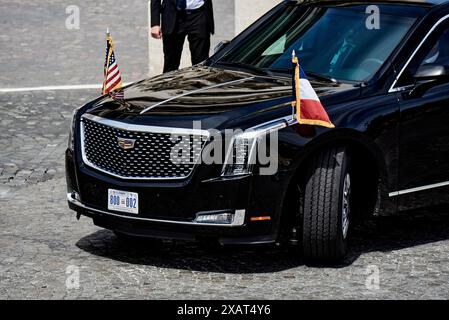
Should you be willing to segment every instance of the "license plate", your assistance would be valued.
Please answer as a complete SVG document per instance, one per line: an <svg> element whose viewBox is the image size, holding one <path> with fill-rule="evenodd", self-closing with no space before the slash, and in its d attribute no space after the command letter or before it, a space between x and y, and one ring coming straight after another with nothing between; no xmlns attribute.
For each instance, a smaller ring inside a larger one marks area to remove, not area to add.
<svg viewBox="0 0 449 320"><path fill-rule="evenodd" d="M108 209L110 210L129 213L138 214L138 193L129 192L117 190L109 189L108 192Z"/></svg>

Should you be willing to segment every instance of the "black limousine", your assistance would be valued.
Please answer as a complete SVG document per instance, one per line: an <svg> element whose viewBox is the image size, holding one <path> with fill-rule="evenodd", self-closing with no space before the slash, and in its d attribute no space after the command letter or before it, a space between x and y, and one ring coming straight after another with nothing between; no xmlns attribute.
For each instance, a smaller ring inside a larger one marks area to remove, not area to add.
<svg viewBox="0 0 449 320"><path fill-rule="evenodd" d="M347 252L347 242L354 219L395 214L405 210L449 202L449 2L440 1L284 1L231 41L222 44L214 55L202 64L140 81L123 88L124 99L103 96L75 110L66 157L66 165L69 207L78 213L91 218L96 225L112 230L120 237L138 237L211 241L227 244L293 243L299 246L304 257L311 260L341 260ZM334 125L334 129L298 124L292 112L292 71L291 56L293 49ZM268 153L275 162L267 172L267 164L256 160L260 145L268 145ZM214 150L222 161L207 162L202 155L207 152L212 154L209 147L227 140Z"/></svg>

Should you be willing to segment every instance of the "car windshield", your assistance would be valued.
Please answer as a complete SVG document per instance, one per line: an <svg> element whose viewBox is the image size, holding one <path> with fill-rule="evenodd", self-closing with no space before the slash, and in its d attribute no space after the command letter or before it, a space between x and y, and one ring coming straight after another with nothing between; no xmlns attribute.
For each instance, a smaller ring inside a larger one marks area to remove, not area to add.
<svg viewBox="0 0 449 320"><path fill-rule="evenodd" d="M401 41L419 16L425 12L423 7L405 5L401 6L388 4L378 5L379 19L374 16L372 12L367 13L367 5L352 5L340 7L316 6L300 6L286 4L264 23L242 39L238 46L233 47L217 62L229 65L233 63L255 67L263 69L284 72L291 70L291 52L295 50L301 65L309 76L315 75L342 81L359 82L366 81L377 72Z"/></svg>

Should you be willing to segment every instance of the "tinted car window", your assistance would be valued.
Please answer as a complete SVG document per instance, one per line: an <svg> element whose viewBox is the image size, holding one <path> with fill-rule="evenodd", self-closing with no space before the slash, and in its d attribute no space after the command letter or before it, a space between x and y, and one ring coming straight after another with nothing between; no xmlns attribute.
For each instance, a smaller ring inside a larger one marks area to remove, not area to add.
<svg viewBox="0 0 449 320"><path fill-rule="evenodd" d="M291 54L294 49L300 59L301 64L307 72L318 74L339 80L360 81L365 81L374 75L397 46L417 19L427 11L423 8L409 6L379 5L380 15L380 29L368 29L365 24L370 15L366 13L367 6L355 5L343 7L311 6L295 6L287 5L276 13L266 23L255 30L243 40L241 45L232 49L222 57L221 61L243 63L266 69L281 70L291 70Z"/></svg>
<svg viewBox="0 0 449 320"><path fill-rule="evenodd" d="M426 58L422 61L421 65L432 64L437 64L447 66L449 67L449 30L446 30L432 47L432 48L427 54Z"/></svg>
<svg viewBox="0 0 449 320"><path fill-rule="evenodd" d="M412 86L416 83L415 75L420 66L436 64L437 65L441 65L449 67L449 26L447 22L446 24L441 25L434 31L430 35L425 42L421 45L420 49L413 58L404 71L395 86L397 88Z"/></svg>

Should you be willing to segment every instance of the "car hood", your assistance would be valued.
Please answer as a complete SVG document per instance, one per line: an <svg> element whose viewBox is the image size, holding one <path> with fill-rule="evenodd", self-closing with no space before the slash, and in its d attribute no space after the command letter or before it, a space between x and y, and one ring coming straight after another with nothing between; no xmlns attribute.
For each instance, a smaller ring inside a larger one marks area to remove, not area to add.
<svg viewBox="0 0 449 320"><path fill-rule="evenodd" d="M285 77L257 75L251 73L201 66L197 66L143 80L123 88L124 99L116 99L106 96L98 99L87 106L87 113L112 120L116 120L134 124L142 124L160 126L191 128L193 121L200 121L203 129L222 129L234 127L247 127L259 122L290 114L292 94L291 79ZM331 105L346 99L350 99L359 94L359 89L351 85L317 82L311 81L313 86L324 105Z"/></svg>

